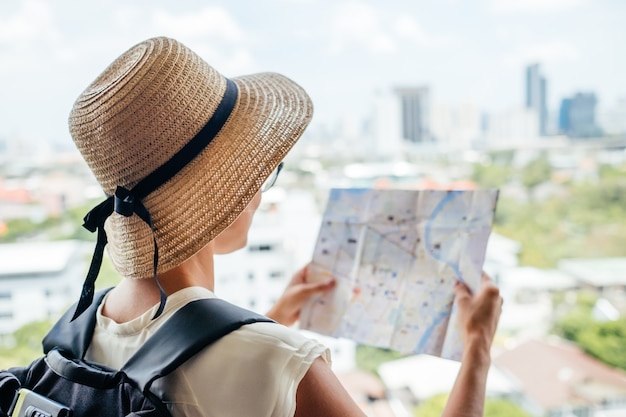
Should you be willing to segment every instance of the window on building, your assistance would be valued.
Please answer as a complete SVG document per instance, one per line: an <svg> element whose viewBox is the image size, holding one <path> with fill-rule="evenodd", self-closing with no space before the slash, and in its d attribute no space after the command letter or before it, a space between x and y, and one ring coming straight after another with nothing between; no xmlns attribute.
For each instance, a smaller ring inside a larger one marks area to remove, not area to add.
<svg viewBox="0 0 626 417"><path fill-rule="evenodd" d="M273 251L274 249L274 245L270 244L260 244L258 245L250 245L248 250L251 252L264 252Z"/></svg>
<svg viewBox="0 0 626 417"><path fill-rule="evenodd" d="M283 277L284 275L283 271L276 270L278 271L270 271L269 275L270 279L279 279Z"/></svg>

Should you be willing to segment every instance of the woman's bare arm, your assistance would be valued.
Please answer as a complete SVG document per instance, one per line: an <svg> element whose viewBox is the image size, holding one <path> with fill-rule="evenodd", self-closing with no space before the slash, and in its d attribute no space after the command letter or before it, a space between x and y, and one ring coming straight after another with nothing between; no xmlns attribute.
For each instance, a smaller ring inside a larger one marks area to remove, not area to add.
<svg viewBox="0 0 626 417"><path fill-rule="evenodd" d="M328 364L322 358L317 358L301 382L298 387L296 399L296 408L295 417L365 417L365 415L345 389L335 375Z"/></svg>
<svg viewBox="0 0 626 417"><path fill-rule="evenodd" d="M476 417L483 416L488 371L491 363L490 350L501 311L502 301L498 288L494 286L491 280L487 275L483 274L483 284L481 290L473 296L467 286L459 282L455 286L455 295L458 308L459 325L463 333L464 343L464 350L460 370L445 408L442 417Z"/></svg>

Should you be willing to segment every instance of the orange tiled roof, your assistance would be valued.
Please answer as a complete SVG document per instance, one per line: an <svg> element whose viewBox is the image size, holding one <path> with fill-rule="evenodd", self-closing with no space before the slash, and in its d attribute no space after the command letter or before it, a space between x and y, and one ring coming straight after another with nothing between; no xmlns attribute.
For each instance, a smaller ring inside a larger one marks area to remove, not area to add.
<svg viewBox="0 0 626 417"><path fill-rule="evenodd" d="M0 201L5 201L17 203L26 203L33 202L30 193L25 189L11 189L3 188L0 184Z"/></svg>
<svg viewBox="0 0 626 417"><path fill-rule="evenodd" d="M523 343L512 349L504 352L494 358L494 364L512 374L519 380L528 396L537 403L546 409L559 408L565 405L589 405L601 402L603 398L626 397L626 372L608 366L583 352L580 348L572 343L559 339L549 341L531 340Z"/></svg>

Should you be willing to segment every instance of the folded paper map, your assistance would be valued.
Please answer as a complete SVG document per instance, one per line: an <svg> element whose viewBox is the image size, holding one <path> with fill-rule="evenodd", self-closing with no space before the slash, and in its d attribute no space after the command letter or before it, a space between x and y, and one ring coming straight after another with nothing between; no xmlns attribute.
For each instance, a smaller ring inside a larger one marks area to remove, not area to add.
<svg viewBox="0 0 626 417"><path fill-rule="evenodd" d="M327 335L351 339L360 343L396 350L408 354L425 353L459 361L463 347L455 316L453 285L456 280L464 281L473 291L479 289L487 242L491 231L498 194L497 190L448 191L442 190L406 190L331 189L307 279L313 282L336 277L336 286L331 292L311 299L301 313L300 328Z"/></svg>

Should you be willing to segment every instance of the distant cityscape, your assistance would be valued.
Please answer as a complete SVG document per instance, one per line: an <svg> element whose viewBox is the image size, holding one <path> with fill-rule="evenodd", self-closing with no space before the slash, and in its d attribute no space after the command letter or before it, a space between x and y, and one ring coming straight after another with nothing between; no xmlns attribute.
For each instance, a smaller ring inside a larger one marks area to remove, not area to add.
<svg viewBox="0 0 626 417"><path fill-rule="evenodd" d="M592 91L578 91L567 97L561 97L559 109L548 109L549 80L543 72L541 64L533 63L523 69L525 74L523 89L524 102L519 105L485 114L474 102L449 103L438 100L435 92L427 85L401 85L386 91L377 91L373 98L370 115L363 124L352 120L341 120L335 127L319 126L308 134L323 146L344 151L347 156L375 155L382 158L394 158L410 152L431 153L444 153L452 151L502 149L523 147L536 142L551 143L564 143L568 140L590 141L609 138L624 139L626 135L626 94L614 103L605 103L601 112L596 94Z"/></svg>

